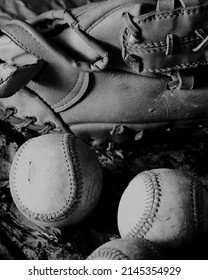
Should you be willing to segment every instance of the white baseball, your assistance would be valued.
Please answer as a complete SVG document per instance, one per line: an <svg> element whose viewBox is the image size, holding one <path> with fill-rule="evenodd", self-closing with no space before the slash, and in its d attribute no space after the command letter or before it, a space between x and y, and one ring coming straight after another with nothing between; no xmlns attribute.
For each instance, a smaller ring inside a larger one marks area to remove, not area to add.
<svg viewBox="0 0 208 280"><path fill-rule="evenodd" d="M102 187L102 173L100 165L93 150L92 150L78 138L70 134L63 134L55 133L33 138L25 142L19 149L15 155L10 172L10 186L11 194L16 205L20 212L35 223L43 226L62 227L72 225L84 219L95 207L99 199Z"/></svg>
<svg viewBox="0 0 208 280"><path fill-rule="evenodd" d="M118 226L121 237L138 237L145 238L167 249L174 250L184 247L192 248L193 245L208 233L208 195L200 181L178 170L166 169L155 169L142 172L135 177L133 179L125 190L121 198L118 209Z"/></svg>
<svg viewBox="0 0 208 280"><path fill-rule="evenodd" d="M110 241L104 244L99 247L88 256L87 260L159 260L166 259L166 257L164 253L150 242L150 241L144 239L138 238L119 238Z"/></svg>

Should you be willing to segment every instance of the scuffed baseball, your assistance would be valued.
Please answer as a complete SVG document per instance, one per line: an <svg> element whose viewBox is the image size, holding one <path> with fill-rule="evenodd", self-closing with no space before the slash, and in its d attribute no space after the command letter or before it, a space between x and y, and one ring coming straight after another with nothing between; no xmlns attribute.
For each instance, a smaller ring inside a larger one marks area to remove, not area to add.
<svg viewBox="0 0 208 280"><path fill-rule="evenodd" d="M89 215L96 205L100 197L102 186L102 173L101 168L94 151L92 150L78 138L71 134L54 133L33 138L25 142L18 150L13 160L10 172L10 186L11 194L16 205L20 212L36 224L44 226L61 227L69 226L79 222Z"/></svg>
<svg viewBox="0 0 208 280"><path fill-rule="evenodd" d="M104 244L99 247L93 252L88 256L87 260L159 260L166 259L165 255L160 249L155 246L149 241L144 239L138 238L119 238L110 241Z"/></svg>
<svg viewBox="0 0 208 280"><path fill-rule="evenodd" d="M208 233L208 195L203 186L198 179L178 170L166 169L155 169L142 172L132 179L122 195L118 209L118 227L121 237L126 238L136 237L145 238L164 248L174 251L185 247L190 249L203 237ZM180 258L179 254L177 257Z"/></svg>

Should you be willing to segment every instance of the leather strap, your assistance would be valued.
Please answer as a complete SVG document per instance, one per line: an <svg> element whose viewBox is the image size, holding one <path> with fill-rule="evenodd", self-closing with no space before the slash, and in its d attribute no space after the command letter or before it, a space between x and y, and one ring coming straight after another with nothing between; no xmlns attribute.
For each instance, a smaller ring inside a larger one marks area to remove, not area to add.
<svg viewBox="0 0 208 280"><path fill-rule="evenodd" d="M207 47L208 43L208 36L204 30L202 29L196 29L195 31L196 35L198 35L202 40L202 42L196 47L192 49L194 52L198 51L206 47Z"/></svg>
<svg viewBox="0 0 208 280"><path fill-rule="evenodd" d="M187 89L193 89L194 85L194 76L191 74L187 73L184 71L177 71L173 73L172 72L171 79L172 77L172 81L168 83L169 89L173 90L174 89L180 90Z"/></svg>
<svg viewBox="0 0 208 280"><path fill-rule="evenodd" d="M135 37L139 36L141 32L137 25L134 22L131 15L127 12L123 13L123 19L126 26L131 32Z"/></svg>
<svg viewBox="0 0 208 280"><path fill-rule="evenodd" d="M158 12L169 12L174 10L175 6L175 4L176 0L158 0L156 10ZM198 0L179 0L181 4L181 6L185 8L198 5L200 4Z"/></svg>
<svg viewBox="0 0 208 280"><path fill-rule="evenodd" d="M100 71L106 68L106 67L108 63L108 52L103 48L101 44L92 37L87 34L82 27L75 17L70 13L70 10L52 10L41 14L33 19L28 20L28 24L29 23L34 26L38 25L49 20L53 21L56 20L62 21L62 25L63 24L67 23L69 27L70 28L79 35L88 46L97 52L97 55L98 59L92 63L90 63L83 61L77 61L73 60L72 63L74 68L75 67L80 71L89 72L93 72Z"/></svg>
<svg viewBox="0 0 208 280"><path fill-rule="evenodd" d="M31 54L40 61L44 61L45 65L51 65L47 69L47 71L41 71L37 77L29 85L30 89L37 93L43 100L53 108L57 113L67 109L76 103L85 93L89 82L89 73L78 71L73 65L73 59L58 48L51 44L29 24L20 20L13 20L8 25L1 27L1 31L6 35L14 42L27 52ZM50 85L50 91L49 88L49 83Z"/></svg>

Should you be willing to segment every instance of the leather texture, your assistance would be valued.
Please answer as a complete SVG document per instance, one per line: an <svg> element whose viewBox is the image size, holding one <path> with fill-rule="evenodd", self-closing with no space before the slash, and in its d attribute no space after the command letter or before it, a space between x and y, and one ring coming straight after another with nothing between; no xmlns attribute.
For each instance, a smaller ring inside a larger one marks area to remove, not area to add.
<svg viewBox="0 0 208 280"><path fill-rule="evenodd" d="M207 3L199 5L198 0L196 0L194 6L190 5L190 1L183 7L176 8L172 10L162 6L154 11L142 16L133 17L127 13L125 14L126 22L126 26L122 33L123 56L125 61L131 65L139 73L145 72L150 73L167 73L174 71L189 69L207 65L207 37L206 32L208 25L207 15L208 9ZM166 3L168 1L161 1Z"/></svg>
<svg viewBox="0 0 208 280"><path fill-rule="evenodd" d="M157 130L161 128L168 129L174 127L193 127L206 124L208 116L208 82L206 78L207 64L208 4L204 1L170 1L168 7L164 1L144 0L117 0L89 4L67 11L61 10L49 11L27 21L15 20L6 25L1 27L0 48L1 69L0 92L0 115L2 120L11 122L19 129L29 129L44 133L50 130L61 131L72 131L88 143L99 148L104 143L125 141L129 136L134 137L143 130ZM155 71L146 71L151 68Z"/></svg>

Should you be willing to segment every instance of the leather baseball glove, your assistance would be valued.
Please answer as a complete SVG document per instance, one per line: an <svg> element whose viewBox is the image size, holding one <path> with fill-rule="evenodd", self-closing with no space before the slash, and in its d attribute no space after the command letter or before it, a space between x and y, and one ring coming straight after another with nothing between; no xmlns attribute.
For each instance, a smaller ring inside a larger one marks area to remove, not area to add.
<svg viewBox="0 0 208 280"><path fill-rule="evenodd" d="M206 126L208 115L208 80L206 76L208 60L208 2L201 0L182 0L178 1L170 0L115 0L89 4L69 10L55 10L49 11L27 21L15 20L6 25L1 27L0 42L0 115L2 122L6 121L20 131L28 131L40 134L47 133L51 131L71 131L93 146L100 147L107 143L124 141L132 137L136 140L141 131L155 131L178 128Z"/></svg>

